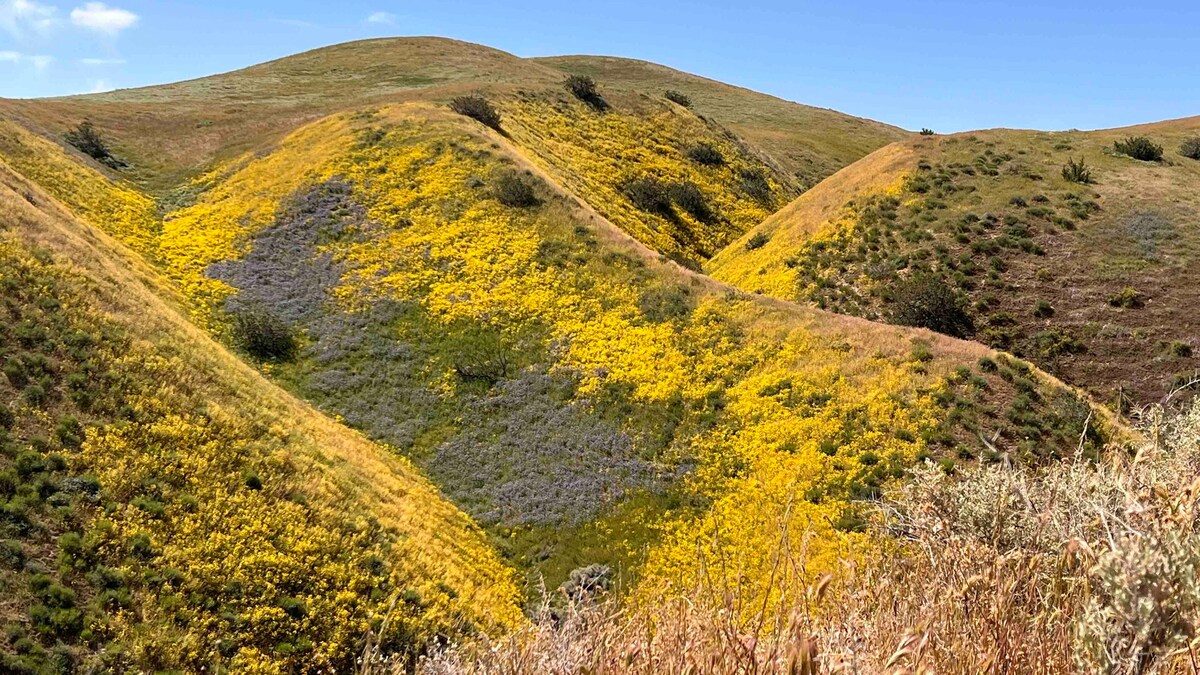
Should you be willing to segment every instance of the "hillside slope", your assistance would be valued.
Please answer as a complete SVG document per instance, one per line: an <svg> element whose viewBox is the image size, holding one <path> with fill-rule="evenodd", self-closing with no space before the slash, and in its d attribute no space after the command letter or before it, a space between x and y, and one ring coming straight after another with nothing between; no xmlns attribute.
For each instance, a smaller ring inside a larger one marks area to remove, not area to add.
<svg viewBox="0 0 1200 675"><path fill-rule="evenodd" d="M10 145L0 149L0 473L0 616L6 635L0 643L0 669L9 672L200 670L216 666L272 673L350 668L372 630L390 652L416 654L434 635L508 629L521 620L514 576L486 544L478 528L407 463L283 392L198 330L177 311L182 299L133 253L63 208L53 197L18 173ZM47 145L37 178L52 186L75 185L79 213L106 223L114 221L111 211L91 212L90 204L133 203L128 187L111 183ZM116 219L113 231L130 236L127 221ZM146 242L145 232L134 232L131 242Z"/></svg>
<svg viewBox="0 0 1200 675"><path fill-rule="evenodd" d="M870 318L889 318L895 313L894 295L905 279L923 275L942 279L969 301L975 339L1025 356L1071 383L1086 387L1118 405L1142 404L1160 399L1193 379L1200 364L1194 354L1197 325L1191 311L1200 289L1196 283L1200 161L1180 155L1179 148L1187 139L1200 137L1200 117L1120 129L1091 132L988 131L920 139L884 148L838 173L762 223L710 262L712 275L745 289ZM1140 161L1114 150L1114 142L1143 134L1165 149L1161 161ZM1092 184L1068 181L1061 172L1068 161L1082 158L1091 169Z"/></svg>

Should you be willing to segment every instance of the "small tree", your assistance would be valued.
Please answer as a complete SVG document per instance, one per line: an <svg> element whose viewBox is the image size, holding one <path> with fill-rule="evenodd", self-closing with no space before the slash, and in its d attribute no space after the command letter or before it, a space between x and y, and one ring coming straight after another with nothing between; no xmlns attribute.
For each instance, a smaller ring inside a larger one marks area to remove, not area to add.
<svg viewBox="0 0 1200 675"><path fill-rule="evenodd" d="M584 75L570 74L564 82L564 87L579 100L598 110L603 110L608 107L607 103L599 94L596 83L592 77Z"/></svg>
<svg viewBox="0 0 1200 675"><path fill-rule="evenodd" d="M974 330L973 322L966 310L966 299L942 279L932 275L923 275L900 281L893 287L891 295L891 321L896 324L925 328L956 337L968 337Z"/></svg>
<svg viewBox="0 0 1200 675"><path fill-rule="evenodd" d="M1185 157L1195 160L1200 160L1200 137L1195 137L1185 140L1180 147L1179 154Z"/></svg>
<svg viewBox="0 0 1200 675"><path fill-rule="evenodd" d="M1089 184L1093 182L1091 171L1086 165L1082 156L1077 163L1073 158L1068 158L1068 163L1063 167L1062 172L1063 178L1069 181L1084 184Z"/></svg>
<svg viewBox="0 0 1200 675"><path fill-rule="evenodd" d="M501 119L500 115L493 105L484 97L477 95L468 95L454 98L450 104L450 108L457 113L475 119L486 126L499 131L501 130Z"/></svg>
<svg viewBox="0 0 1200 675"><path fill-rule="evenodd" d="M1152 142L1147 136L1137 136L1114 142L1114 151L1142 161L1161 161L1163 157L1163 147Z"/></svg>
<svg viewBox="0 0 1200 675"><path fill-rule="evenodd" d="M692 101L689 96L681 92L674 90L667 90L663 96L669 100L686 108L692 108Z"/></svg>
<svg viewBox="0 0 1200 675"><path fill-rule="evenodd" d="M298 349L298 341L291 327L281 319L265 309L256 307L247 307L232 311L232 336L235 344L255 358L266 361L287 361L293 359Z"/></svg>
<svg viewBox="0 0 1200 675"><path fill-rule="evenodd" d="M126 164L112 154L106 142L95 128L91 120L84 120L76 128L65 133L64 140L75 148L99 162L114 169L124 168Z"/></svg>

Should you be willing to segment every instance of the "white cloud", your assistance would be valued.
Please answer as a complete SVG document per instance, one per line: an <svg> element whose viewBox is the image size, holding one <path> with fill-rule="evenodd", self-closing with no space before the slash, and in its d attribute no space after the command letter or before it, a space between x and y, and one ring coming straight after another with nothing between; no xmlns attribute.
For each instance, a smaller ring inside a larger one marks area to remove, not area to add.
<svg viewBox="0 0 1200 675"><path fill-rule="evenodd" d="M366 20L369 23L390 25L396 23L397 17L395 14L383 11L376 11L369 15Z"/></svg>
<svg viewBox="0 0 1200 675"><path fill-rule="evenodd" d="M70 14L71 21L76 25L87 29L113 36L117 35L121 31L131 27L139 21L139 16L127 10L111 7L101 2L88 2L80 7L74 8Z"/></svg>
<svg viewBox="0 0 1200 675"><path fill-rule="evenodd" d="M54 61L53 57L45 55L28 55L16 51L6 50L0 52L0 63L29 64L33 66L39 72L44 70Z"/></svg>
<svg viewBox="0 0 1200 675"><path fill-rule="evenodd" d="M88 93L102 93L114 90L113 88L107 80L101 79L93 81L93 85Z"/></svg>
<svg viewBox="0 0 1200 675"><path fill-rule="evenodd" d="M90 66L120 65L126 63L126 59L112 58L83 58L78 61L83 65Z"/></svg>
<svg viewBox="0 0 1200 675"><path fill-rule="evenodd" d="M0 27L12 35L19 38L29 31L41 34L48 32L57 21L57 11L55 7L41 4L33 0L0 0Z"/></svg>

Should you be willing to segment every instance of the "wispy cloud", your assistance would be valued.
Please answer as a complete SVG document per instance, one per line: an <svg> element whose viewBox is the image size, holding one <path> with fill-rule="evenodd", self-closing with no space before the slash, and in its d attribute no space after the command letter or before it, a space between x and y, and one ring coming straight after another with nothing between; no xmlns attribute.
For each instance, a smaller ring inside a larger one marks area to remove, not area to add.
<svg viewBox="0 0 1200 675"><path fill-rule="evenodd" d="M23 37L28 33L45 34L58 22L57 9L53 6L41 4L33 0L0 0L0 28L17 38Z"/></svg>
<svg viewBox="0 0 1200 675"><path fill-rule="evenodd" d="M394 14L383 11L376 11L369 15L366 20L369 23L387 25L391 25L396 23L398 17Z"/></svg>
<svg viewBox="0 0 1200 675"><path fill-rule="evenodd" d="M115 36L122 31L135 25L139 19L138 15L128 10L108 6L102 2L88 2L83 5L72 10L70 16L72 23L77 26L111 36Z"/></svg>
<svg viewBox="0 0 1200 675"><path fill-rule="evenodd" d="M114 90L110 83L104 79L99 79L94 81L92 86L88 93L102 93Z"/></svg>
<svg viewBox="0 0 1200 675"><path fill-rule="evenodd" d="M125 64L127 60L118 58L81 58L78 63L87 66L95 66L118 65Z"/></svg>
<svg viewBox="0 0 1200 675"><path fill-rule="evenodd" d="M33 66L36 71L44 71L53 61L53 57L45 55L30 55L15 51L8 50L0 51L0 63L28 64Z"/></svg>

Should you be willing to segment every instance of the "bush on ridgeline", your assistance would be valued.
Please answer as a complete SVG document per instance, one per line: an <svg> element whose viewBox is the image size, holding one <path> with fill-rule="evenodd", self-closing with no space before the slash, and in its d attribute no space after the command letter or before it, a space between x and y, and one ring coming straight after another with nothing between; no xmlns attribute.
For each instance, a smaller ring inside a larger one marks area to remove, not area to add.
<svg viewBox="0 0 1200 675"><path fill-rule="evenodd" d="M564 87L575 97L596 110L604 110L608 108L608 104L599 94L596 83L592 77L584 75L572 74L564 80Z"/></svg>
<svg viewBox="0 0 1200 675"><path fill-rule="evenodd" d="M1062 169L1062 174L1063 178L1069 181L1084 184L1089 184L1093 182L1091 170L1085 163L1082 157L1076 162L1073 158L1069 158L1067 163Z"/></svg>
<svg viewBox="0 0 1200 675"><path fill-rule="evenodd" d="M504 171L497 174L495 180L494 195L498 201L507 206L518 208L533 207L541 203L530 180L516 171Z"/></svg>
<svg viewBox="0 0 1200 675"><path fill-rule="evenodd" d="M668 100L686 108L692 108L692 101L689 96L676 90L667 90L664 95Z"/></svg>
<svg viewBox="0 0 1200 675"><path fill-rule="evenodd" d="M707 166L717 166L725 163L725 159L720 150L708 143L700 143L688 149L686 153L691 160L699 164Z"/></svg>
<svg viewBox="0 0 1200 675"><path fill-rule="evenodd" d="M289 361L295 357L299 346L295 333L289 325L277 316L265 309L257 307L246 307L231 311L232 335L235 344L255 358L264 361Z"/></svg>
<svg viewBox="0 0 1200 675"><path fill-rule="evenodd" d="M65 133L63 137L65 141L80 151L102 164L114 169L126 168L127 164L113 155L107 143L95 128L91 120L84 120L76 128Z"/></svg>
<svg viewBox="0 0 1200 675"><path fill-rule="evenodd" d="M1179 150L1179 154L1187 158L1195 160L1200 160L1200 137L1194 137L1186 140L1182 143Z"/></svg>
<svg viewBox="0 0 1200 675"><path fill-rule="evenodd" d="M454 98L450 103L450 107L454 112L476 120L488 127L498 131L501 131L501 118L499 113L489 101L480 95L467 95Z"/></svg>
<svg viewBox="0 0 1200 675"><path fill-rule="evenodd" d="M932 129L926 128L922 128L920 131L920 135L925 136L932 136L936 134Z"/></svg>
<svg viewBox="0 0 1200 675"><path fill-rule="evenodd" d="M974 330L973 322L966 309L966 299L941 278L931 275L920 275L897 282L891 290L891 323L902 325L925 328L948 335L961 338L969 336Z"/></svg>
<svg viewBox="0 0 1200 675"><path fill-rule="evenodd" d="M1161 161L1163 157L1163 147L1152 142L1147 136L1132 136L1123 140L1114 142L1113 148L1116 152L1141 161Z"/></svg>

